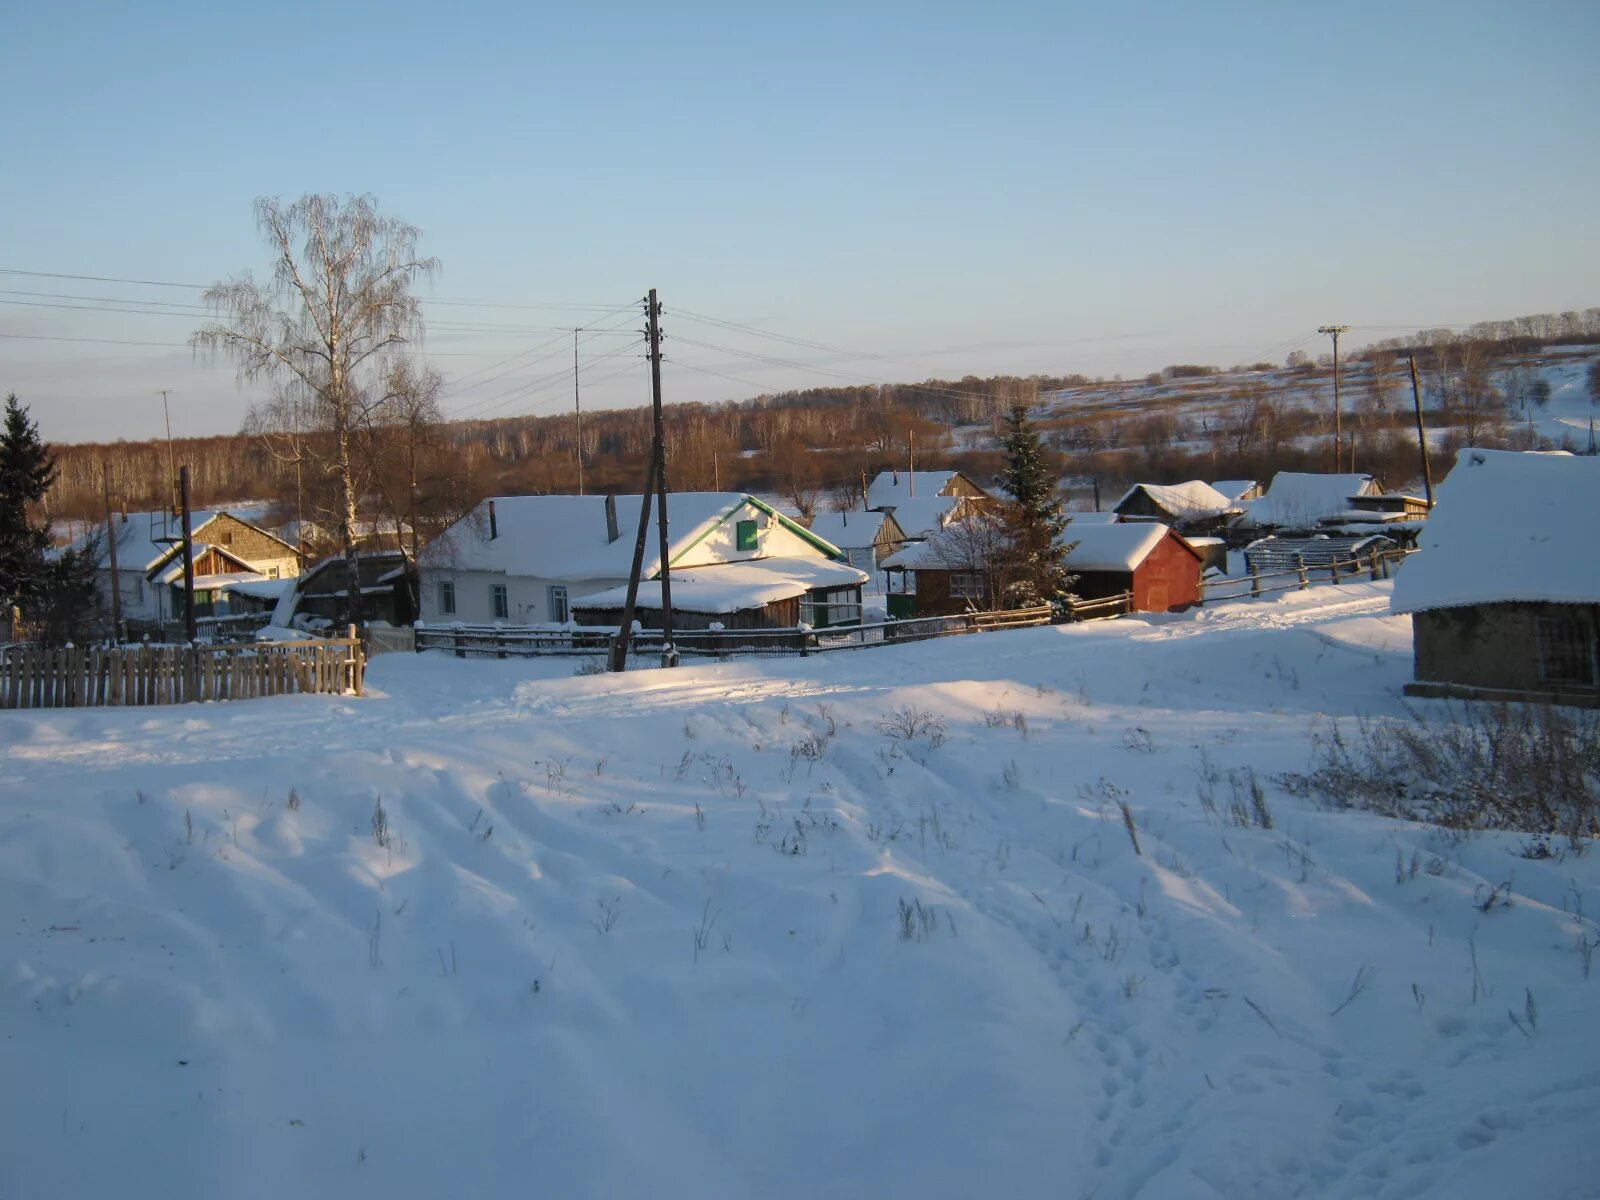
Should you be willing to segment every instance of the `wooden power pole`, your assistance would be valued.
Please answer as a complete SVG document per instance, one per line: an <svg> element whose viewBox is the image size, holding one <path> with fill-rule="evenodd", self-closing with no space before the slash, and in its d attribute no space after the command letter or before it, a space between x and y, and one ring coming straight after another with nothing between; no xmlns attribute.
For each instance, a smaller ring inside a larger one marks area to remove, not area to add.
<svg viewBox="0 0 1600 1200"><path fill-rule="evenodd" d="M579 335L582 328L575 328L573 332L574 396L576 439L577 484L579 497L584 495L583 453L583 442L579 385Z"/></svg>
<svg viewBox="0 0 1600 1200"><path fill-rule="evenodd" d="M654 434L655 487L658 503L657 514L660 564L659 581L661 591L663 648L662 667L675 667L678 662L678 653L674 644L673 617L670 586L669 531L667 496L668 488L661 388L660 309L656 289L652 288L648 295L648 321L649 355L651 366L652 410Z"/></svg>
<svg viewBox="0 0 1600 1200"><path fill-rule="evenodd" d="M1417 369L1414 354L1408 360L1413 395L1415 416L1419 445L1419 451L1426 498L1430 512L1434 502L1430 461L1423 415Z"/></svg>
<svg viewBox="0 0 1600 1200"><path fill-rule="evenodd" d="M179 482L183 540L182 545L185 600L185 623L187 640L191 643L197 642L197 622L195 598L193 550L191 520L190 472L187 464L180 469Z"/></svg>
<svg viewBox="0 0 1600 1200"><path fill-rule="evenodd" d="M119 643L124 640L124 628L121 603L117 550L117 530L114 522L109 483L109 464L102 464L102 478L108 557L111 580L113 631L114 638Z"/></svg>
<svg viewBox="0 0 1600 1200"><path fill-rule="evenodd" d="M655 458L653 453L648 462L642 496L641 508L622 618L617 638L612 642L608 670L615 672L625 671L635 614L638 588L649 527L649 519L654 489L655 471Z"/></svg>
<svg viewBox="0 0 1600 1200"><path fill-rule="evenodd" d="M1337 474L1341 470L1342 458L1341 450L1342 440L1342 416L1340 392L1339 350L1339 336L1350 328L1345 325L1325 325L1318 328L1318 333L1332 336L1333 352L1334 415L1333 473ZM1352 471L1354 458L1354 447L1352 438L1351 457Z"/></svg>

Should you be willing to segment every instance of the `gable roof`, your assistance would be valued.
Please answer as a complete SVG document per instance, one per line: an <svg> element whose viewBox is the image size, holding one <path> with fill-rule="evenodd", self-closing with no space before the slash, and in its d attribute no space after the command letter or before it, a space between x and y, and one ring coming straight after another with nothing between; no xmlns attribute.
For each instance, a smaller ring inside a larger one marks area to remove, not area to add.
<svg viewBox="0 0 1600 1200"><path fill-rule="evenodd" d="M1469 449L1459 451L1455 466L1438 489L1436 507L1419 536L1420 551L1407 558L1396 575L1391 608L1400 613L1475 604L1524 601L1600 604L1600 564L1596 558L1595 514L1600 513L1600 458Z"/></svg>
<svg viewBox="0 0 1600 1200"><path fill-rule="evenodd" d="M1348 510L1350 498L1357 495L1375 494L1380 490L1373 476L1359 473L1329 474L1279 471L1275 474L1264 496L1244 503L1244 514L1239 523L1245 525L1296 528L1314 528L1321 519Z"/></svg>
<svg viewBox="0 0 1600 1200"><path fill-rule="evenodd" d="M176 543L160 539L169 538L182 540L182 519L158 510L150 512L136 512L113 518L112 528L115 534L119 570L147 571L171 554ZM110 556L103 525L95 525L71 543L71 549L80 551L91 546L97 551L96 567L109 570ZM191 534L197 538L201 531L218 513L211 510L191 511Z"/></svg>
<svg viewBox="0 0 1600 1200"><path fill-rule="evenodd" d="M892 525L889 534L892 540L904 540L904 533L895 514L881 511L817 512L810 525L810 531L815 535L842 549L860 549L874 546L885 524Z"/></svg>
<svg viewBox="0 0 1600 1200"><path fill-rule="evenodd" d="M906 501L940 497L963 473L953 469L909 472L881 471L867 487L867 507L874 508L900 504Z"/></svg>
<svg viewBox="0 0 1600 1200"><path fill-rule="evenodd" d="M1132 486L1112 508L1119 512L1133 497L1142 492L1158 507L1176 519L1195 519L1222 515L1239 510L1233 501L1203 481L1193 480L1169 485L1139 483Z"/></svg>
<svg viewBox="0 0 1600 1200"><path fill-rule="evenodd" d="M118 571L148 571L174 552L182 536L182 518L159 510L148 512L137 512L115 517L111 525L116 535ZM218 517L230 518L283 545L289 557L298 553L291 545L264 528L227 510L192 510L190 523L192 536L198 545L202 531ZM96 566L109 570L110 556L103 525L96 525L74 540L71 548L78 551L92 545L97 551Z"/></svg>
<svg viewBox="0 0 1600 1200"><path fill-rule="evenodd" d="M847 565L820 558L777 557L687 568L672 574L671 589L674 610L711 614L727 614L802 595L815 588L841 588L858 586L869 579L866 573ZM620 586L572 601L574 610L617 609L625 604L627 587ZM660 581L641 580L635 603L643 609L661 609Z"/></svg>
<svg viewBox="0 0 1600 1200"><path fill-rule="evenodd" d="M1058 539L1065 544L1078 543L1068 551L1065 561L1067 568L1074 571L1134 571L1161 541L1174 532L1168 526L1155 522L1137 522L1071 527ZM1180 537L1180 541L1192 554L1196 552Z"/></svg>
<svg viewBox="0 0 1600 1200"><path fill-rule="evenodd" d="M943 528L958 516L964 505L964 498L953 496L934 496L924 497L920 493L917 497L902 499L893 503L892 514L907 538L924 538Z"/></svg>
<svg viewBox="0 0 1600 1200"><path fill-rule="evenodd" d="M182 547L180 543L166 548L162 559L145 571L146 577L157 583L170 583L183 578L183 562ZM219 557L240 568L242 572L253 576L257 574L252 564L227 547L194 540L191 551L192 562L198 564L208 552L215 552ZM123 568L119 559L119 571Z"/></svg>
<svg viewBox="0 0 1600 1200"><path fill-rule="evenodd" d="M1209 485L1230 502L1241 502L1241 498L1258 487L1257 481L1239 479L1214 481Z"/></svg>
<svg viewBox="0 0 1600 1200"><path fill-rule="evenodd" d="M621 579L629 577L642 495L619 495L615 499L619 537L608 542L605 496L542 495L493 497L480 503L469 515L453 524L421 552L421 564L427 568L483 571L571 581ZM746 493L668 493L669 561L675 562L741 509L763 513L831 559L843 556L839 548ZM661 568L653 505L642 576L653 577ZM494 504L496 537L489 537L489 504Z"/></svg>

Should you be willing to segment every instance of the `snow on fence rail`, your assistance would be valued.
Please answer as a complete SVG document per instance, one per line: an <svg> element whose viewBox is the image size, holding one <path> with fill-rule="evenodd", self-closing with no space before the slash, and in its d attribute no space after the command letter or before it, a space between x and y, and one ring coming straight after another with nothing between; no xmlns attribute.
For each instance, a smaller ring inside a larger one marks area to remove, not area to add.
<svg viewBox="0 0 1600 1200"><path fill-rule="evenodd" d="M0 649L0 709L169 704L197 701L247 699L293 693L362 694L364 661L360 639L349 637L340 639L227 645L147 645L60 647L17 645Z"/></svg>
<svg viewBox="0 0 1600 1200"><path fill-rule="evenodd" d="M897 620L867 624L804 628L698 630L675 633L673 642L681 657L702 657L810 655L838 650L907 643L940 637L1050 623L1052 608L1044 605L1022 609ZM609 627L506 627L456 624L415 627L415 650L442 649L460 657L489 655L500 658L539 655L606 655L617 630ZM642 630L629 641L634 654L660 654L665 646L659 630Z"/></svg>
<svg viewBox="0 0 1600 1200"><path fill-rule="evenodd" d="M1294 568L1280 571L1262 572L1254 565L1248 577L1202 580L1200 602L1252 598L1283 591L1307 589L1311 584L1316 573L1325 573L1327 582L1334 583L1365 573L1374 581L1389 578L1392 564L1415 552L1415 549L1397 548L1385 551L1374 550L1367 555L1344 560L1310 563L1300 559ZM1266 582L1287 579L1293 581L1265 587Z"/></svg>

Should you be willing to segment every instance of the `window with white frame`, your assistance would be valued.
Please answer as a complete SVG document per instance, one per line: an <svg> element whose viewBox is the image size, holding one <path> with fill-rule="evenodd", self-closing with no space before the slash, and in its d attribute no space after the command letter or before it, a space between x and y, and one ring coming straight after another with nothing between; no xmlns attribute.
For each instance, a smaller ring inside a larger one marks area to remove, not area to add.
<svg viewBox="0 0 1600 1200"><path fill-rule="evenodd" d="M952 598L977 600L982 598L983 590L983 579L981 573L973 572L952 572L949 577L949 593Z"/></svg>
<svg viewBox="0 0 1600 1200"><path fill-rule="evenodd" d="M493 618L497 620L504 620L509 618L509 608L507 586L503 584L492 584L490 588L490 598Z"/></svg>
<svg viewBox="0 0 1600 1200"><path fill-rule="evenodd" d="M566 587L561 585L551 585L548 589L548 604L549 618L550 622L563 623L569 619L568 591Z"/></svg>
<svg viewBox="0 0 1600 1200"><path fill-rule="evenodd" d="M439 583L439 604L441 613L448 615L456 613L456 602L455 585L453 581L446 580Z"/></svg>

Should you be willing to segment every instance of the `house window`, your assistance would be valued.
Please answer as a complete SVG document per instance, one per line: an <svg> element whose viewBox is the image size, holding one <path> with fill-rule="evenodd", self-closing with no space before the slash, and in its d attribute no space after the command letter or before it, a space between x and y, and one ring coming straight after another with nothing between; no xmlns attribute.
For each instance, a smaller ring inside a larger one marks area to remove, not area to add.
<svg viewBox="0 0 1600 1200"><path fill-rule="evenodd" d="M490 585L490 596L493 619L502 620L508 619L509 613L507 586L502 584Z"/></svg>
<svg viewBox="0 0 1600 1200"><path fill-rule="evenodd" d="M757 523L753 520L743 520L736 523L736 547L738 551L755 551L757 547Z"/></svg>
<svg viewBox="0 0 1600 1200"><path fill-rule="evenodd" d="M976 600L982 598L982 574L974 572L952 572L949 577L949 593L952 598Z"/></svg>
<svg viewBox="0 0 1600 1200"><path fill-rule="evenodd" d="M439 603L441 612L448 615L456 613L456 605L455 586L453 581L441 581L439 585Z"/></svg>
<svg viewBox="0 0 1600 1200"><path fill-rule="evenodd" d="M280 578L280 568L277 566L270 566L267 571L268 578L275 580Z"/></svg>
<svg viewBox="0 0 1600 1200"><path fill-rule="evenodd" d="M565 586L553 585L548 588L548 604L549 618L552 622L565 623L569 618L568 592Z"/></svg>
<svg viewBox="0 0 1600 1200"><path fill-rule="evenodd" d="M1593 631L1572 617L1538 617L1535 622L1540 661L1541 681L1558 685L1593 687L1596 682L1596 645Z"/></svg>

